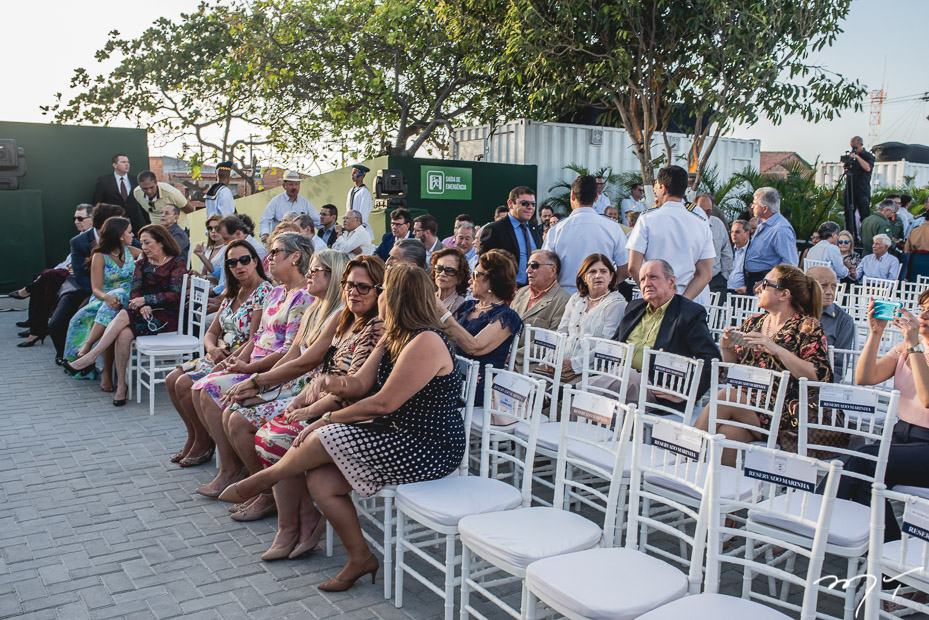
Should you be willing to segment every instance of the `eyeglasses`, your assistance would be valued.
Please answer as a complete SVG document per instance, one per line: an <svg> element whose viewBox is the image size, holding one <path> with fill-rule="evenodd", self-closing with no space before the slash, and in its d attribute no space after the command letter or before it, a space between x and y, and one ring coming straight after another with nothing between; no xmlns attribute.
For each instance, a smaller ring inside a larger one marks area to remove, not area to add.
<svg viewBox="0 0 929 620"><path fill-rule="evenodd" d="M214 232L218 230L218 226L207 226L206 229L207 233L212 232Z"/></svg>
<svg viewBox="0 0 929 620"><path fill-rule="evenodd" d="M851 241L849 240L844 240L840 239L837 243L841 245L847 245L851 243Z"/></svg>
<svg viewBox="0 0 929 620"><path fill-rule="evenodd" d="M449 267L440 265L436 265L432 270L438 275L444 273L451 276L455 276L459 273L459 269L454 267Z"/></svg>
<svg viewBox="0 0 929 620"><path fill-rule="evenodd" d="M407 222L400 220L402 221L392 221L390 224L391 228L396 227L408 226Z"/></svg>
<svg viewBox="0 0 929 620"><path fill-rule="evenodd" d="M472 273L472 277L473 279L480 278L487 278L490 276L485 272L483 272L475 270Z"/></svg>
<svg viewBox="0 0 929 620"><path fill-rule="evenodd" d="M274 248L267 253L273 258L279 253L289 253L291 252L287 250L282 248Z"/></svg>
<svg viewBox="0 0 929 620"><path fill-rule="evenodd" d="M153 332L157 332L163 329L167 325L154 317L150 318L145 320L149 330Z"/></svg>
<svg viewBox="0 0 929 620"><path fill-rule="evenodd" d="M518 200L520 201L517 201L520 206L524 207L533 206L531 207L536 207L537 203L534 201L522 200Z"/></svg>
<svg viewBox="0 0 929 620"><path fill-rule="evenodd" d="M370 285L343 280L341 283L342 288L348 293L355 289L360 295L364 296L370 293L373 288L378 295L382 292L383 288L381 284Z"/></svg>
<svg viewBox="0 0 929 620"><path fill-rule="evenodd" d="M527 263L527 268L530 269L535 270L539 268L541 266L554 266L554 264L550 263L541 263L537 261L534 261Z"/></svg>
<svg viewBox="0 0 929 620"><path fill-rule="evenodd" d="M330 268L319 266L312 268L308 271L309 276L314 276L318 273L323 272L331 272Z"/></svg>
<svg viewBox="0 0 929 620"><path fill-rule="evenodd" d="M252 260L252 255L247 254L240 257L227 259L224 264L230 268L235 268L237 263L243 266L250 264Z"/></svg>
<svg viewBox="0 0 929 620"><path fill-rule="evenodd" d="M86 217L76 216L72 219L77 222L82 222L85 220L90 219L90 217Z"/></svg>
<svg viewBox="0 0 929 620"><path fill-rule="evenodd" d="M755 287L760 287L761 290L765 290L766 288L771 287L778 290L784 290L787 288L782 286L775 283L770 282L765 279L761 279Z"/></svg>

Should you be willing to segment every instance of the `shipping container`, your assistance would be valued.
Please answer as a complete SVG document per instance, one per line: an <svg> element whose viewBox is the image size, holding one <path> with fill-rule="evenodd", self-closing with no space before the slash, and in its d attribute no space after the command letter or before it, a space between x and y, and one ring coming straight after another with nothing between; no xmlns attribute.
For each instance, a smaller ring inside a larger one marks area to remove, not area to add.
<svg viewBox="0 0 929 620"><path fill-rule="evenodd" d="M640 165L625 129L571 124L538 122L522 119L493 127L489 125L466 127L455 130L452 154L452 159L518 164L534 164L538 166L537 198L541 203L550 195L549 188L559 181L572 182L573 174L564 170L565 166L572 164L594 171L604 167L611 167L614 173L640 172ZM709 166L716 168L719 179L726 180L736 173L751 167L757 170L760 164L760 141L729 138L720 138L710 158ZM672 147L672 163L686 167L691 138L682 134L669 134ZM652 157L665 155L663 137L658 133L653 139Z"/></svg>
<svg viewBox="0 0 929 620"><path fill-rule="evenodd" d="M912 184L918 187L924 187L929 185L929 164L914 163L904 160L893 162L876 162L872 170L871 183L872 187L887 187L902 188L906 186L906 177L913 177ZM816 184L820 186L833 187L843 173L843 164L836 162L818 163L816 174Z"/></svg>

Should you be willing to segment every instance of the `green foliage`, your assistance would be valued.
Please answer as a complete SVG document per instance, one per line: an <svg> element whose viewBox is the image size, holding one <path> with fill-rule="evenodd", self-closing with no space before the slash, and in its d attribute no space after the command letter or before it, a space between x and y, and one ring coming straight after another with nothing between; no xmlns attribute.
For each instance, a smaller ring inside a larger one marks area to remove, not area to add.
<svg viewBox="0 0 929 620"><path fill-rule="evenodd" d="M614 173L611 167L605 166L593 171L578 164L568 164L562 168L568 172L568 180L560 180L549 188L550 196L539 206L550 206L557 214L564 215L571 213L570 196L570 191L574 180L577 176L586 175L603 178L605 183L604 191L611 200L611 204L618 206L622 198L628 197L632 185L641 184L641 177L635 173Z"/></svg>

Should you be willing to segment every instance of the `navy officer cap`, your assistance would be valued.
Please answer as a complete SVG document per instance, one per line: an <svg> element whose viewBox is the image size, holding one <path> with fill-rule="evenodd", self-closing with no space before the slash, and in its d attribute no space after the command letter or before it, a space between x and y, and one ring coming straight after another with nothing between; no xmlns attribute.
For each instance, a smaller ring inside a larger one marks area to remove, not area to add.
<svg viewBox="0 0 929 620"><path fill-rule="evenodd" d="M357 164L352 166L353 169L356 169L366 174L366 173L371 172L369 168L365 166L360 164Z"/></svg>

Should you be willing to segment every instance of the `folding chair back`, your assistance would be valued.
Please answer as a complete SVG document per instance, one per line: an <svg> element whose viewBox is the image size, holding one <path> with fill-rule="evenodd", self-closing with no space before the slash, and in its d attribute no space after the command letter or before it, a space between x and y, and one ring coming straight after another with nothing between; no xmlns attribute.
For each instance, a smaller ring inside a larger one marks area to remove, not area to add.
<svg viewBox="0 0 929 620"><path fill-rule="evenodd" d="M633 345L605 339L592 337L585 337L582 341L584 359L585 361L580 386L582 390L615 398L621 402L625 402L633 352ZM614 389L605 386L607 381L614 381ZM599 381L597 385L591 385L592 381L601 377L605 378Z"/></svg>
<svg viewBox="0 0 929 620"><path fill-rule="evenodd" d="M566 352L567 338L566 334L542 328L526 325L524 329L524 340L522 374L544 381L547 388L547 395L552 406L552 413L550 417L554 420L559 391L561 384L562 367ZM551 375L538 371L539 365L551 367L553 371Z"/></svg>
<svg viewBox="0 0 929 620"><path fill-rule="evenodd" d="M862 281L861 287L858 293L866 297L883 298L894 298L898 282L896 279L884 279L865 276Z"/></svg>
<svg viewBox="0 0 929 620"><path fill-rule="evenodd" d="M772 370L724 362L714 359L712 363L708 430L712 435L717 433L718 406L722 405L770 417L771 422L768 430L733 419L726 419L725 425L742 428L748 431L760 433L764 436L767 447L774 448L784 403L789 375L789 371L785 370L779 373Z"/></svg>
<svg viewBox="0 0 929 620"><path fill-rule="evenodd" d="M712 304L707 307L707 321L709 329L715 342L719 344L723 333L726 328L730 326L732 318L732 308L729 306L724 306Z"/></svg>
<svg viewBox="0 0 929 620"><path fill-rule="evenodd" d="M644 412L674 416L689 424L691 420L698 393L704 361L660 351L645 347L643 353L643 357L638 409ZM670 405L675 401L683 404L683 410Z"/></svg>
<svg viewBox="0 0 929 620"><path fill-rule="evenodd" d="M200 277L194 276L190 278L190 293L187 305L188 313L187 321L185 325L184 333L201 339L201 350L202 348L202 340L209 326L206 323L206 318L208 314L208 303L210 290L211 286L209 281Z"/></svg>
<svg viewBox="0 0 929 620"><path fill-rule="evenodd" d="M462 406L462 416L465 430L466 446L470 446L470 436L477 382L479 374L479 363L456 354L455 358L457 370L463 377L460 399ZM466 449L458 474L464 476L468 474L468 452Z"/></svg>
<svg viewBox="0 0 929 620"><path fill-rule="evenodd" d="M806 274L811 267L818 266L826 267L832 270L832 262L825 260L820 260L805 258L803 264L803 270Z"/></svg>
<svg viewBox="0 0 929 620"><path fill-rule="evenodd" d="M757 296L752 294L744 295L733 294L728 296L728 303L732 310L732 326L736 327L740 327L747 318L760 312L758 304Z"/></svg>

